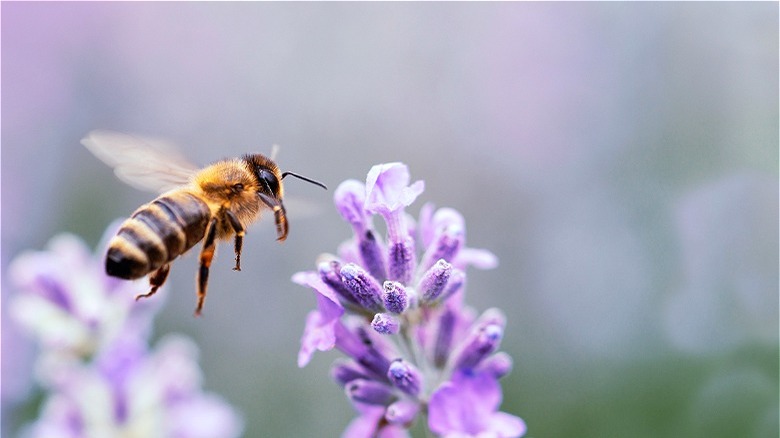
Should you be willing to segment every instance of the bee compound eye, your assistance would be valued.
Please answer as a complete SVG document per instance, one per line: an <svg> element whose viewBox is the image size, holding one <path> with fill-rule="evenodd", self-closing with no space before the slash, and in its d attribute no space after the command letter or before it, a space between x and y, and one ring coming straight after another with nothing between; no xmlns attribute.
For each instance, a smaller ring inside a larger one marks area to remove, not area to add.
<svg viewBox="0 0 780 438"><path fill-rule="evenodd" d="M241 183L237 183L232 186L232 190L236 193L243 191L244 187L245 186Z"/></svg>
<svg viewBox="0 0 780 438"><path fill-rule="evenodd" d="M261 183L269 190L271 195L276 195L278 192L279 184L277 179L275 175L271 172L267 170L263 169L259 173L258 175Z"/></svg>

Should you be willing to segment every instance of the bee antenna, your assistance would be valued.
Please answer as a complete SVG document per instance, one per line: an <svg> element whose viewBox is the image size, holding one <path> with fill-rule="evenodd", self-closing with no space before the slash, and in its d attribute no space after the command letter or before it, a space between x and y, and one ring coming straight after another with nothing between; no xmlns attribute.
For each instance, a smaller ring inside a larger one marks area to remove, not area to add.
<svg viewBox="0 0 780 438"><path fill-rule="evenodd" d="M282 173L282 179L289 175L305 181L323 188L323 189L327 190L327 187L323 184L319 182L314 180L295 173L287 171Z"/></svg>

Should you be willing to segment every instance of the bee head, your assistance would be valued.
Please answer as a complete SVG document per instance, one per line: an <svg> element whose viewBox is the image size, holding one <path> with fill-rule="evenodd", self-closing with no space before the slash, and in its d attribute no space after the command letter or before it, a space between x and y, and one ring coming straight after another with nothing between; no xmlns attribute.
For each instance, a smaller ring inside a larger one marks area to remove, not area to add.
<svg viewBox="0 0 780 438"><path fill-rule="evenodd" d="M258 186L258 190L257 194L264 204L268 206L274 213L279 241L283 241L287 237L288 227L284 206L282 202L283 192L282 179L289 175L319 186L326 189L325 185L316 181L292 172L287 172L281 173L277 165L270 159L261 154L245 155L244 158L253 174L257 180Z"/></svg>

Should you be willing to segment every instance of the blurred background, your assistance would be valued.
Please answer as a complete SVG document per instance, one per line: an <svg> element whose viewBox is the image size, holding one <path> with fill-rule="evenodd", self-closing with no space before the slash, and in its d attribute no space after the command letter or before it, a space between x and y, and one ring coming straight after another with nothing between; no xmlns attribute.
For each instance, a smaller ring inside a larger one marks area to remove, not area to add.
<svg viewBox="0 0 780 438"><path fill-rule="evenodd" d="M297 212L290 206L291 234L281 246L268 219L248 231L241 273L234 273L231 245L222 246L213 266L204 318L192 318L196 257L188 255L173 266L165 309L156 317L155 336L178 331L192 337L200 347L206 389L220 394L245 414L247 437L338 436L354 414L342 392L327 376L336 353L318 354L306 369L294 365L306 314L316 305L311 292L288 281L294 272L313 268L317 254L333 251L352 232L332 207L332 191L344 178L362 179L374 163L403 160L427 188L410 212L416 215L424 201L459 209L467 220L469 246L490 249L501 259L497 270L469 272L468 301L479 310L498 306L508 314L508 332L501 347L515 358L515 370L505 379L502 409L526 419L530 437L778 437L778 4L770 3L2 3L2 271L22 249L42 249L51 237L67 230L96 245L107 225L153 197L124 185L78 142L90 129L103 128L171 139L199 164L281 145L279 165L327 183L329 193L297 180L287 181L286 192L309 205ZM10 436L37 413L36 392L29 375L34 349L2 310L2 436ZM3 279L3 303L13 294Z"/></svg>

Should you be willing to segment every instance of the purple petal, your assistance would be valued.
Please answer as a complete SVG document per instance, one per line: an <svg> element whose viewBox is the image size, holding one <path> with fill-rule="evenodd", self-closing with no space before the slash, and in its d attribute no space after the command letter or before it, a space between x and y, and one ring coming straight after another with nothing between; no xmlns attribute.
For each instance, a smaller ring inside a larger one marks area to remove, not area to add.
<svg viewBox="0 0 780 438"><path fill-rule="evenodd" d="M367 175L365 208L368 212L384 214L398 211L411 204L424 190L424 181L417 181L409 186L410 176L407 166L399 162L395 162L373 166Z"/></svg>
<svg viewBox="0 0 780 438"><path fill-rule="evenodd" d="M300 368L304 367L310 362L311 358L316 350L323 351L327 351L331 349L335 346L336 340L332 324L324 320L320 312L316 311L312 311L308 313L304 330L301 340L301 347L298 354L297 364Z"/></svg>
<svg viewBox="0 0 780 438"><path fill-rule="evenodd" d="M435 232L439 232L442 230L453 226L460 229L465 229L465 220L461 213L454 209L446 207L436 210L432 218L432 225Z"/></svg>
<svg viewBox="0 0 780 438"><path fill-rule="evenodd" d="M384 415L385 407L381 406L368 405L359 403L354 403L354 405L361 415L352 420L343 433L341 438L372 438L377 434L378 424Z"/></svg>
<svg viewBox="0 0 780 438"><path fill-rule="evenodd" d="M323 303L328 307L333 307L330 310L324 309L328 314L339 313L339 314L343 313L343 306L341 306L335 292L325 284L317 273L310 271L297 272L292 277L292 281L300 285L310 287L316 292L316 296L324 298L331 303ZM340 307L341 313L338 312Z"/></svg>
<svg viewBox="0 0 780 438"><path fill-rule="evenodd" d="M419 403L415 401L407 399L402 399L390 404L387 408L385 414L385 419L392 424L405 425L409 424L414 420L420 409Z"/></svg>
<svg viewBox="0 0 780 438"><path fill-rule="evenodd" d="M485 359L480 365L479 372L485 371L497 379L499 379L505 376L511 372L513 364L512 358L506 353L502 351L492 355Z"/></svg>
<svg viewBox="0 0 780 438"><path fill-rule="evenodd" d="M524 421L519 417L503 412L496 412L491 417L489 431L500 437L520 437L526 434L527 427Z"/></svg>
<svg viewBox="0 0 780 438"><path fill-rule="evenodd" d="M307 271L297 273L292 277L293 281L299 284L310 287L316 292L318 310L310 312L307 317L298 357L298 367L304 367L310 360L315 350L326 351L332 349L335 345L334 325L338 322L340 316L344 313L344 309L337 299L335 292L322 281L317 273Z"/></svg>
<svg viewBox="0 0 780 438"><path fill-rule="evenodd" d="M367 216L364 208L365 200L365 188L364 184L356 180L346 180L339 185L334 194L334 202L339 212L344 219L349 222L356 234L360 235L364 232L367 226Z"/></svg>
<svg viewBox="0 0 780 438"><path fill-rule="evenodd" d="M525 426L520 418L496 411L501 401L501 389L495 378L488 373L456 373L452 380L445 382L432 394L429 404L429 414L428 425L432 432L443 435L458 434L473 436L485 433L495 433L501 437L518 437L525 433Z"/></svg>
<svg viewBox="0 0 780 438"><path fill-rule="evenodd" d="M457 254L453 261L453 265L461 269L464 269L468 266L473 266L479 269L487 270L496 268L498 265L498 258L489 250L464 247Z"/></svg>
<svg viewBox="0 0 780 438"><path fill-rule="evenodd" d="M433 203L428 202L422 206L419 214L418 225L418 230L421 241L424 247L428 247L435 237L436 230L433 221L433 216L435 208Z"/></svg>

